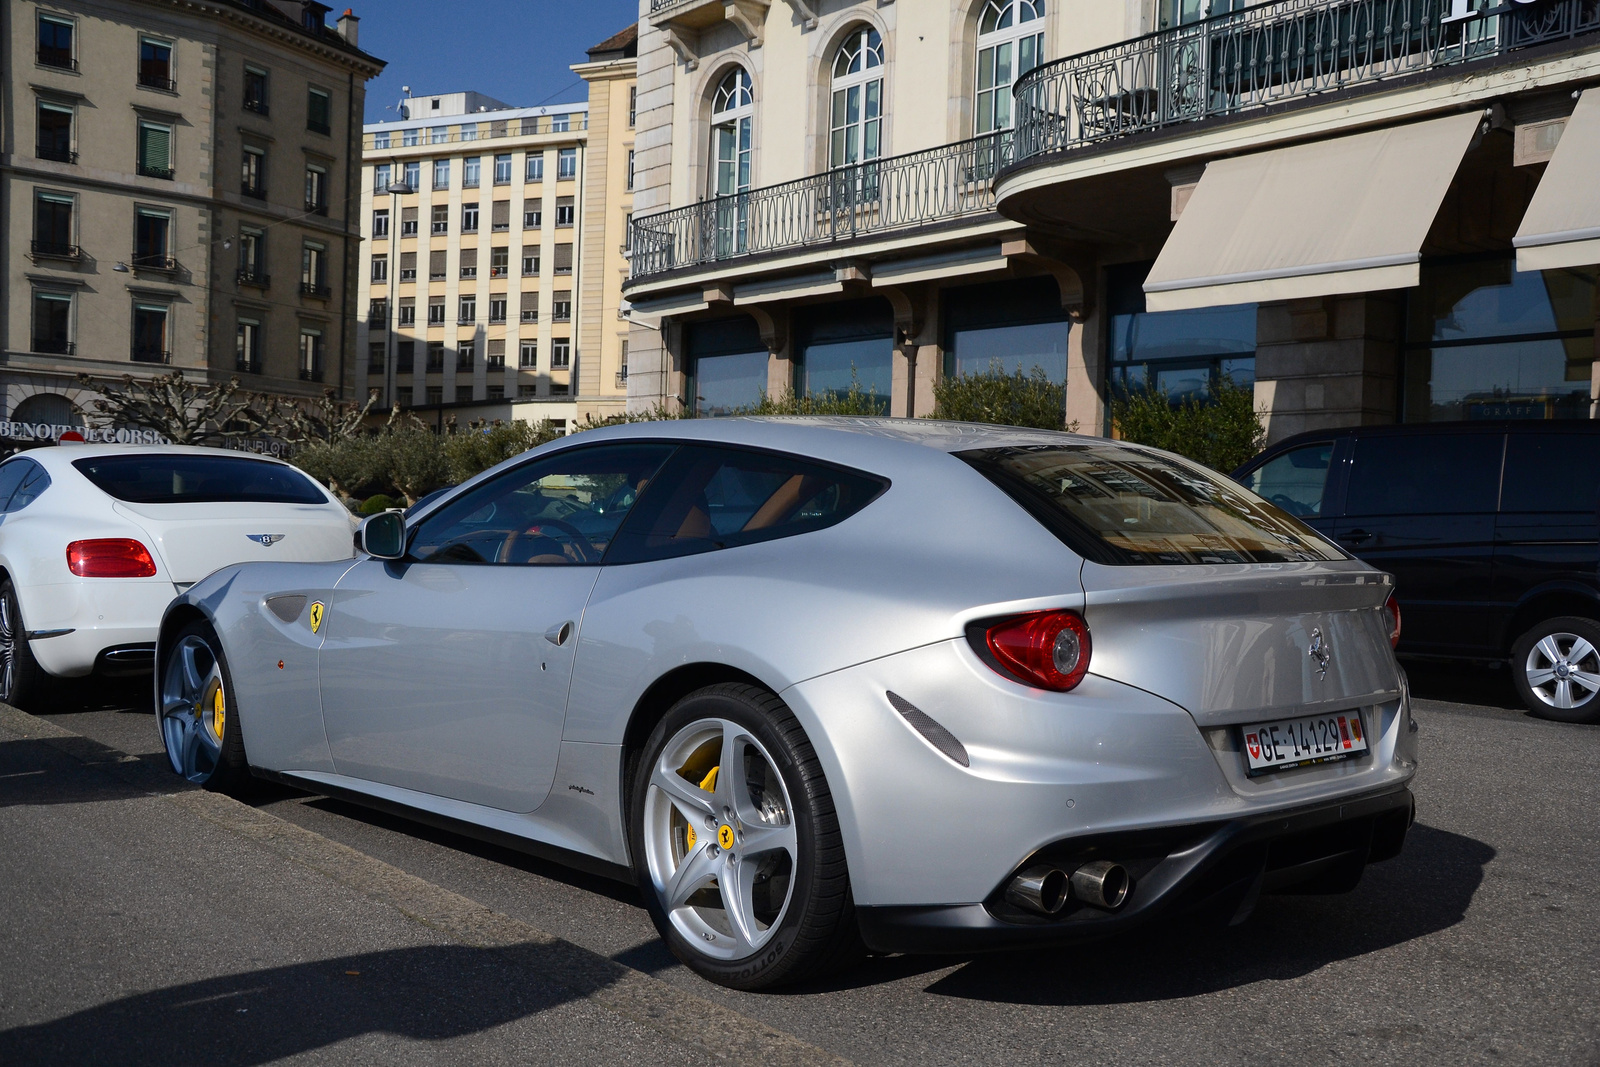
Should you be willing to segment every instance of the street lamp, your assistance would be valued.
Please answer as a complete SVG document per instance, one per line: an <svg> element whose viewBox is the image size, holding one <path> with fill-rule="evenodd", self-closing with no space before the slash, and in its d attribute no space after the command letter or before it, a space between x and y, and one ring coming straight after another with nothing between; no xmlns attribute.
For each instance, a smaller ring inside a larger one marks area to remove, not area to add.
<svg viewBox="0 0 1600 1067"><path fill-rule="evenodd" d="M388 285L388 318L386 322L386 347L384 396L386 405L392 412L395 405L397 372L396 363L396 327L398 323L398 296L400 252L399 247L401 231L399 197L412 191L404 182L393 181L386 187L392 201L389 217L389 234L392 273Z"/></svg>

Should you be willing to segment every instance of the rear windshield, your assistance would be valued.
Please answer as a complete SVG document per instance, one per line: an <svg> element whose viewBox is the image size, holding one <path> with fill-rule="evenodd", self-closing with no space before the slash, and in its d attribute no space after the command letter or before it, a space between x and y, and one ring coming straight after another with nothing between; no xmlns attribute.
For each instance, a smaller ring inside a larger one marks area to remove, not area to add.
<svg viewBox="0 0 1600 1067"><path fill-rule="evenodd" d="M123 502L148 504L228 502L235 503L255 502L301 504L325 504L328 499L318 486L296 470L280 464L244 457L155 453L106 456L74 461L74 466L102 491Z"/></svg>
<svg viewBox="0 0 1600 1067"><path fill-rule="evenodd" d="M1344 560L1349 557L1305 525L1235 484L1200 468L1106 442L1065 445L1018 446L968 451L959 454L1087 559L1110 564L1217 564Z"/></svg>

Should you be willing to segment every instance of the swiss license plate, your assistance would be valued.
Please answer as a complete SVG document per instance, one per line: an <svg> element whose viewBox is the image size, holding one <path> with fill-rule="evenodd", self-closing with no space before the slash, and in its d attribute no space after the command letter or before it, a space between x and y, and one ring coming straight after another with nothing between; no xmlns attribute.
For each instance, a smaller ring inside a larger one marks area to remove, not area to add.
<svg viewBox="0 0 1600 1067"><path fill-rule="evenodd" d="M1359 711L1351 710L1315 716L1267 722L1243 727L1243 750L1251 774L1340 760L1369 751Z"/></svg>

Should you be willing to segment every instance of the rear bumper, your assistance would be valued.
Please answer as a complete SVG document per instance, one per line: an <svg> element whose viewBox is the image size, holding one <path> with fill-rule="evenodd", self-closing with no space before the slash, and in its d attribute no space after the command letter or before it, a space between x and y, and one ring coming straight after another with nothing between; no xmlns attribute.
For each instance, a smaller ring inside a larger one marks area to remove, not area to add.
<svg viewBox="0 0 1600 1067"><path fill-rule="evenodd" d="M80 582L27 587L19 590L24 621L30 632L70 629L69 633L33 639L29 644L35 660L48 674L58 677L82 677L102 668L118 673L133 673L150 668L152 651L162 615L176 592L171 582L153 579L86 579Z"/></svg>
<svg viewBox="0 0 1600 1067"><path fill-rule="evenodd" d="M1062 840L1041 849L1018 868L1049 862L1069 870L1093 858L1122 862L1135 877L1126 904L1114 913L1071 904L1060 915L1048 918L1020 912L1005 903L999 891L980 904L917 906L857 907L863 941L875 952L962 953L1068 944L1111 936L1166 914L1201 911L1226 922L1244 917L1262 892L1342 892L1353 888L1366 864L1397 855L1414 816L1416 804L1408 787L1377 794L1233 819L1229 821Z"/></svg>

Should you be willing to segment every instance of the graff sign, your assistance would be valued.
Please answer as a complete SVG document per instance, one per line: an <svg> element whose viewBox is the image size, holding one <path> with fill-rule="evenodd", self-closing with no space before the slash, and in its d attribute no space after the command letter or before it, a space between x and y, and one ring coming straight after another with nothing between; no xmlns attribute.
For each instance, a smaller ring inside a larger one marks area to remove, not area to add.
<svg viewBox="0 0 1600 1067"><path fill-rule="evenodd" d="M1503 5L1493 4L1486 7L1478 0L1449 0L1450 12L1441 19L1444 24L1470 18L1503 13L1499 8ZM1510 5L1527 6L1542 2L1542 0L1506 0Z"/></svg>

